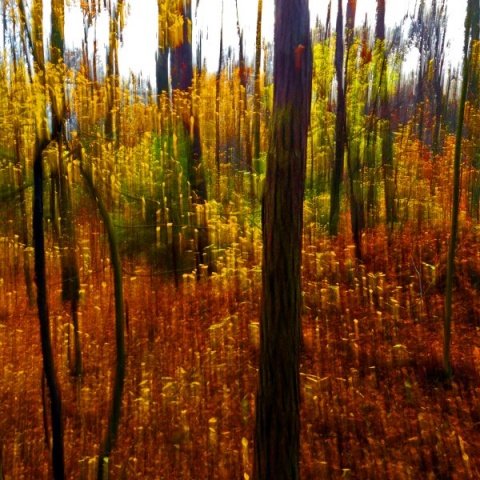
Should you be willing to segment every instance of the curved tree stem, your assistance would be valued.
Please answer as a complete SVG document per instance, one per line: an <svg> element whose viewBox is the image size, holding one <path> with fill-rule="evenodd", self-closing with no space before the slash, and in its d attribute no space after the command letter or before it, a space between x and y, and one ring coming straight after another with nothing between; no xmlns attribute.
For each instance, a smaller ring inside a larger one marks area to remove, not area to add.
<svg viewBox="0 0 480 480"><path fill-rule="evenodd" d="M113 391L111 410L108 423L107 431L101 445L98 462L97 479L103 479L104 475L104 460L109 456L116 441L121 413L121 407L125 376L126 372L126 354L124 332L124 312L123 285L121 263L119 251L114 228L108 211L103 201L95 188L91 174L84 167L82 160L80 162L80 170L92 197L96 203L107 233L109 244L114 280L115 318L116 350L116 367Z"/></svg>

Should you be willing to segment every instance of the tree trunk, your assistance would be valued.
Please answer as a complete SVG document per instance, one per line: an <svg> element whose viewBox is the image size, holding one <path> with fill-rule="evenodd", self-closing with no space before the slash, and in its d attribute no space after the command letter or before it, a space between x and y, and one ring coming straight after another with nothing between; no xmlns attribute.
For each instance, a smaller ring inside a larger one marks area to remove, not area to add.
<svg viewBox="0 0 480 480"><path fill-rule="evenodd" d="M460 187L461 149L464 117L468 83L469 69L469 45L472 13L476 7L474 5L475 0L468 0L467 12L465 23L464 55L463 64L463 76L462 81L461 94L459 103L454 160L453 197L451 227L447 263L445 298L444 334L443 357L443 364L444 372L449 380L452 376L452 369L450 353L453 292L454 270L455 254L458 230L458 222L460 202Z"/></svg>
<svg viewBox="0 0 480 480"><path fill-rule="evenodd" d="M162 93L168 93L168 49L158 47L156 54L156 83L157 97L160 98Z"/></svg>
<svg viewBox="0 0 480 480"><path fill-rule="evenodd" d="M299 387L299 369L301 334L301 263L304 189L305 183L307 136L310 114L312 63L308 0L275 0L274 103L270 144L268 152L266 180L262 214L263 234L263 262L262 273L263 291L261 313L261 335L259 381L256 400L256 415L253 477L257 480L272 479L299 479L300 392Z"/></svg>
<svg viewBox="0 0 480 480"><path fill-rule="evenodd" d="M49 316L47 298L45 252L43 220L43 151L48 143L42 142L37 138L34 165L34 196L33 225L35 268L35 282L37 286L37 304L40 328L42 348L43 366L50 396L50 401L52 428L52 437L53 441L52 450L53 475L55 480L61 480L65 479L64 464L63 431L62 407L61 396L58 380L56 375L50 333Z"/></svg>
<svg viewBox="0 0 480 480"><path fill-rule="evenodd" d="M117 106L118 100L117 98L120 85L120 81L118 61L118 46L119 40L123 27L123 16L124 0L118 0L117 4L115 5L110 13L109 38L109 43L107 51L106 73L107 101L107 116L105 122L105 134L108 140L115 141L117 148L120 140L120 127L119 116Z"/></svg>
<svg viewBox="0 0 480 480"><path fill-rule="evenodd" d="M43 153L49 142L49 135L47 123L45 82L46 74L43 49L43 6L41 0L34 0L32 7L33 27L33 55L41 93L38 97L38 103L35 107L36 115L35 155L33 164L34 176L33 228L35 281L37 288L37 304L40 327L40 331L44 372L49 390L52 428L52 457L53 475L55 480L64 480L65 476L64 458L62 406L61 394L58 379L56 373L50 331L46 278L45 243L44 235L43 172ZM23 1L20 1L20 7L24 16L25 11Z"/></svg>
<svg viewBox="0 0 480 480"><path fill-rule="evenodd" d="M238 154L242 160L240 162L240 168L244 169L250 173L252 170L252 157L249 120L246 113L248 100L247 95L247 71L244 48L244 38L243 31L240 26L240 21L238 9L238 0L236 0L237 28L237 32L239 39L239 62L240 90L239 101L240 106L239 119L239 127L237 133L237 142ZM246 139L244 144L241 139Z"/></svg>
<svg viewBox="0 0 480 480"><path fill-rule="evenodd" d="M325 34L323 39L324 43L326 41L330 38L331 32L331 25L330 27L331 21L331 0L329 0L329 4L328 5L326 21L325 28Z"/></svg>
<svg viewBox="0 0 480 480"><path fill-rule="evenodd" d="M360 262L362 259L361 235L364 228L364 216L363 199L360 174L361 170L360 165L360 157L356 139L349 137L349 133L350 125L348 125L346 110L345 112L345 123L344 127L345 131L345 139L348 139L347 146L347 162L349 178L350 192L350 212L352 232L356 253L356 257ZM344 91L345 98L348 98L348 90L350 82L348 67L349 67L350 50L353 44L356 10L356 0L348 0L346 12L346 37L345 41L346 51L346 55L344 81L345 82Z"/></svg>
<svg viewBox="0 0 480 480"><path fill-rule="evenodd" d="M337 82L337 94L336 131L335 154L331 187L329 230L329 235L337 235L338 231L340 208L340 199L341 185L343 180L344 164L345 140L345 120L346 108L343 73L344 53L343 30L343 11L342 0L338 0L338 10L336 28L336 40L335 63Z"/></svg>
<svg viewBox="0 0 480 480"><path fill-rule="evenodd" d="M17 185L20 199L21 229L21 240L24 246L23 255L23 266L27 297L30 305L33 305L34 299L34 295L31 274L31 270L30 255L28 249L30 243L29 238L27 220L27 206L25 192L25 168L24 163L21 158L21 142L20 127L16 124L14 128L15 142L15 164L17 175Z"/></svg>
<svg viewBox="0 0 480 480"><path fill-rule="evenodd" d="M73 217L71 195L63 155L66 101L64 84L65 80L62 65L64 57L64 14L65 6L63 0L51 0L51 20L52 26L50 52L52 64L55 69L55 81L61 88L52 95L52 131L51 138L57 142L58 152L56 166L52 170L52 204L57 200L60 225L58 225L56 215L52 215L53 229L59 248L62 282L62 300L70 303L74 333L74 351L75 359L72 373L76 376L82 376L82 364L78 318L78 306L80 286L79 271L75 251L75 229Z"/></svg>
<svg viewBox="0 0 480 480"><path fill-rule="evenodd" d="M122 270L119 250L114 227L107 209L101 197L95 187L90 173L84 166L81 146L78 146L77 155L80 161L80 169L92 199L96 202L100 216L106 229L109 245L114 282L115 316L115 334L116 352L115 375L113 389L112 402L106 434L101 444L97 468L97 480L108 478L108 459L116 442L122 408L122 400L126 370L125 327Z"/></svg>
<svg viewBox="0 0 480 480"><path fill-rule="evenodd" d="M204 168L202 162L202 151L198 118L194 118L193 99L191 90L193 79L193 62L191 28L192 15L191 0L186 0L180 13L183 17L183 41L181 45L171 49L170 57L172 90L180 90L187 93L186 107L179 106L178 110L184 109L180 112L186 139L189 138L189 133L191 129L191 121L193 117L193 131L191 147L191 154L188 167L188 178L192 192L192 200L194 205L205 205L207 198L207 192ZM207 225L198 225L198 257L197 266L204 261L204 255L208 242Z"/></svg>
<svg viewBox="0 0 480 480"><path fill-rule="evenodd" d="M216 77L215 102L215 160L217 177L216 184L216 193L217 201L221 201L220 182L220 117L220 98L221 78L223 66L223 0L222 3L221 23L220 32L219 59Z"/></svg>
<svg viewBox="0 0 480 480"><path fill-rule="evenodd" d="M261 35L262 23L262 14L263 0L258 0L256 35L256 51L255 60L254 83L254 97L253 120L253 159L258 160L260 156L260 112L261 78L261 41L262 33Z"/></svg>
<svg viewBox="0 0 480 480"><path fill-rule="evenodd" d="M393 161L393 136L388 115L389 106L388 105L387 76L386 68L387 62L385 46L385 0L377 0L377 14L375 34L377 54L375 58L380 60L379 85L380 107L379 111L380 127L380 134L382 141L382 162L384 182L384 188L386 215L386 223L393 229L393 224L396 220L395 193L395 187Z"/></svg>

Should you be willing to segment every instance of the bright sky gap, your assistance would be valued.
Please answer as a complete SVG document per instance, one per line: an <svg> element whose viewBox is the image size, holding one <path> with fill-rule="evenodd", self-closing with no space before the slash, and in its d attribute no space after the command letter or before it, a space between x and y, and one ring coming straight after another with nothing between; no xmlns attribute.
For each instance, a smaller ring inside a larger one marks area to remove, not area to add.
<svg viewBox="0 0 480 480"><path fill-rule="evenodd" d="M127 77L130 73L141 74L145 78L155 79L155 51L157 43L157 0L129 0L128 5L128 15L119 59L122 76ZM198 11L194 13L193 37L197 39L201 30L203 34L204 54L209 71L215 71L218 64L222 0L200 0ZM461 59L463 28L467 0L447 0L447 10L448 22L447 37L449 44L447 48L447 61L456 66ZM247 58L253 63L256 23L257 0L238 0L241 27L244 31ZM83 19L77 1L72 1L66 13L66 43L69 48L80 47L83 36ZM235 0L224 0L224 52L230 47L236 49L238 44L236 17ZM412 15L415 7L415 0L398 1L387 0L386 13L386 24L388 29L400 23L407 14ZM370 25L374 27L376 12L376 0L357 0L356 25L363 24L366 14ZM267 42L271 42L273 38L274 0L263 0L263 16L262 35ZM104 56L108 40L108 16L104 14L97 19L97 32L100 49L99 53ZM310 5L312 27L317 18L324 24L326 19L328 4L328 0L311 0ZM419 52L413 51L407 56L406 65L411 67L415 66ZM337 2L332 0L332 18L335 19L337 11ZM93 42L93 28L88 39ZM45 1L45 8L49 8L49 2ZM407 31L408 19L403 30ZM47 21L50 15L45 15Z"/></svg>

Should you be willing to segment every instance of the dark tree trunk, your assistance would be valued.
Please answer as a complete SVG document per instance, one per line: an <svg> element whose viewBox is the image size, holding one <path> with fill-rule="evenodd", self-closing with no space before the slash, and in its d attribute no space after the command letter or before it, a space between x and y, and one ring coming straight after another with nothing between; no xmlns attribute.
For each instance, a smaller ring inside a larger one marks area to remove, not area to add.
<svg viewBox="0 0 480 480"><path fill-rule="evenodd" d="M21 240L24 246L23 259L23 266L27 295L30 305L33 305L34 299L34 295L31 274L31 267L29 249L27 248L30 244L27 221L27 214L25 190L25 173L24 163L21 158L21 142L20 127L16 124L14 128L15 140L15 163L17 175L17 184L20 198L21 230Z"/></svg>
<svg viewBox="0 0 480 480"><path fill-rule="evenodd" d="M191 30L188 26L192 19L191 0L185 0L181 13L184 19L183 42L180 46L171 49L170 56L172 90L176 89L185 92L189 95L189 107L183 109L181 116L186 138L190 130L190 121L193 114L193 99L191 95L191 91L193 79L193 60ZM195 205L204 205L207 199L207 191L204 171L202 161L202 152L198 119L194 117L193 134L193 140L191 146L191 155L188 167L188 178L192 192L192 200ZM199 252L197 264L203 262L205 250L208 244L208 234L206 225L202 225L198 227L198 252Z"/></svg>
<svg viewBox="0 0 480 480"><path fill-rule="evenodd" d="M347 53L348 58L349 50L353 43L354 35L355 18L356 14L356 8L357 0L347 0L346 17L346 38L345 38Z"/></svg>
<svg viewBox="0 0 480 480"><path fill-rule="evenodd" d="M120 140L120 132L119 111L116 107L118 102L117 96L120 85L120 81L118 59L118 45L123 25L121 25L122 10L124 7L124 0L118 0L117 4L115 5L110 13L109 42L107 53L106 72L107 99L107 117L105 121L105 133L108 140L115 141L117 148Z"/></svg>
<svg viewBox="0 0 480 480"><path fill-rule="evenodd" d="M377 41L380 40L385 41L385 0L377 0L377 17L376 22L375 37Z"/></svg>
<svg viewBox="0 0 480 480"><path fill-rule="evenodd" d="M34 189L33 222L34 255L35 265L35 281L37 288L37 304L40 328L44 372L49 390L53 439L52 454L53 473L55 480L65 479L64 466L63 428L61 394L55 370L53 351L51 342L47 296L45 250L43 218L43 152L48 143L46 139L42 141L37 134L34 164Z"/></svg>
<svg viewBox="0 0 480 480"><path fill-rule="evenodd" d="M157 95L159 99L162 93L168 93L168 86L169 88L168 79L168 49L164 48L158 47L156 54L156 85Z"/></svg>
<svg viewBox="0 0 480 480"><path fill-rule="evenodd" d="M432 136L432 152L434 156L438 155L441 149L440 142L440 135L442 123L443 105L444 77L444 57L446 34L446 29L447 25L445 13L446 7L445 0L443 0L440 6L440 10L433 12L435 16L435 44L433 54L434 65L433 74L433 86L431 95L432 115L434 118L434 126ZM435 185L432 178L431 190L432 196L435 192Z"/></svg>
<svg viewBox="0 0 480 480"><path fill-rule="evenodd" d="M385 44L385 0L377 0L377 14L375 34L376 43L375 47L378 53L376 57L380 59L381 65L379 76L379 87L380 105L379 114L382 144L382 162L384 182L384 188L386 215L386 223L392 228L396 218L395 193L395 186L393 160L393 136L388 114L389 107L388 100L386 69L387 62Z"/></svg>
<svg viewBox="0 0 480 480"><path fill-rule="evenodd" d="M237 26L237 31L239 39L239 71L241 92L240 93L240 104L238 136L237 138L238 154L242 159L240 166L251 173L252 170L252 156L250 136L250 125L246 114L247 108L247 71L244 48L244 39L243 30L241 30L238 9L238 0L236 0ZM245 145L243 146L242 138L245 138Z"/></svg>
<svg viewBox="0 0 480 480"><path fill-rule="evenodd" d="M451 230L447 261L446 281L444 310L445 314L444 321L443 366L445 375L449 380L452 376L452 368L450 355L452 310L455 255L457 239L460 204L460 176L463 124L467 94L470 58L469 51L469 44L473 13L478 7L478 0L468 0L465 24L464 50L462 84L459 104L454 157L452 218L451 219ZM473 5L477 1L477 6Z"/></svg>
<svg viewBox="0 0 480 480"><path fill-rule="evenodd" d="M158 38L157 51L155 56L156 64L156 85L158 105L160 106L160 100L162 93L168 93L169 86L168 63L169 50L168 41L168 32L166 27L166 23L162 17L164 13L162 7L162 0L157 0L158 12Z"/></svg>
<svg viewBox="0 0 480 480"><path fill-rule="evenodd" d="M184 21L183 26L183 41L181 45L171 50L171 72L172 90L178 89L186 92L192 86L193 76L193 57L191 31L188 25L192 19L191 0L185 0L182 12Z"/></svg>
<svg viewBox="0 0 480 480"><path fill-rule="evenodd" d="M337 85L337 92L336 131L335 154L333 169L331 188L329 231L330 235L337 235L340 210L340 199L341 185L343 180L344 166L345 140L345 120L346 108L343 73L344 53L343 30L343 11L342 0L338 0L338 10L336 28L336 39L335 62Z"/></svg>
<svg viewBox="0 0 480 480"><path fill-rule="evenodd" d="M53 472L55 480L61 480L65 479L64 466L62 404L58 380L56 375L50 333L49 316L47 298L45 254L43 219L43 162L42 157L46 142L37 141L34 165L34 196L33 225L35 268L35 281L37 288L37 304L40 327L44 371L50 395L50 401L52 428L52 437L53 441L52 454Z"/></svg>
<svg viewBox="0 0 480 480"><path fill-rule="evenodd" d="M184 7L180 13L184 17L183 43L175 48L170 48L171 86L172 90L180 90L189 94L192 87L193 81L193 59L191 29L188 28L188 24L192 22L192 17L191 0L184 1ZM194 202L202 204L207 200L207 194L204 171L201 162L202 153L200 137L200 131L198 125L198 119L194 118L194 123L191 161L189 165L188 177L194 196ZM190 95L190 108L183 111L182 120L185 131L187 137L190 130L190 119L193 114L192 109L192 99Z"/></svg>
<svg viewBox="0 0 480 480"><path fill-rule="evenodd" d="M362 260L361 234L364 227L364 216L363 199L360 174L360 156L358 153L358 148L353 147L357 142L350 141L349 136L349 125L347 125L347 115L345 110L345 139L349 139L347 143L347 162L349 178L350 192L350 212L352 232L356 251L356 256L358 260ZM346 12L346 37L345 42L346 52L345 71L344 80L345 84L344 89L344 94L346 98L350 81L348 68L350 52L353 43L356 11L356 0L348 0Z"/></svg>
<svg viewBox="0 0 480 480"><path fill-rule="evenodd" d="M57 65L64 60L64 16L65 9L64 0L51 0L51 30L50 51L51 61L53 65ZM57 75L61 89L59 96L64 98L57 98L57 94L53 96L52 121L52 139L57 140L61 133L65 115L65 110L63 74L59 71Z"/></svg>
<svg viewBox="0 0 480 480"><path fill-rule="evenodd" d="M326 21L324 41L328 40L329 37L330 39L331 29L331 25L330 27L331 21L331 0L329 0L328 8L327 13Z"/></svg>
<svg viewBox="0 0 480 480"><path fill-rule="evenodd" d="M268 151L266 181L262 213L263 235L263 262L262 273L263 291L261 313L261 338L259 380L256 402L256 415L253 477L257 480L274 479L299 479L299 450L300 418L299 365L301 334L301 265L303 209L306 163L307 136L310 114L312 63L308 0L275 0L274 103L270 146Z"/></svg>
<svg viewBox="0 0 480 480"><path fill-rule="evenodd" d="M63 439L64 432L62 414L62 404L60 388L56 373L50 333L46 277L45 242L44 236L43 169L43 153L49 142L46 107L46 73L43 48L43 6L41 0L34 0L32 6L33 27L32 50L33 55L41 94L35 107L39 109L41 113L36 115L35 152L33 167L34 182L33 225L34 261L35 281L37 288L37 305L40 329L43 365L44 372L50 396L51 419L52 425L52 456L53 476L55 480L65 480L64 450ZM23 2L20 2L20 9L25 13Z"/></svg>

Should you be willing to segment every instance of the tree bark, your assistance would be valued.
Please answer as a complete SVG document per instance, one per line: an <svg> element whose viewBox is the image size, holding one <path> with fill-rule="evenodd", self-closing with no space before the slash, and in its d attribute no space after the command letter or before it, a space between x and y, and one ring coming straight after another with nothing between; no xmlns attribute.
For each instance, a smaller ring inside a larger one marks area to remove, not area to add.
<svg viewBox="0 0 480 480"><path fill-rule="evenodd" d="M65 138L65 117L66 108L64 63L64 14L65 6L63 0L51 0L51 20L52 26L50 52L55 81L60 88L57 92L55 88L52 98L52 129L51 138L57 142L58 152L57 161L55 167L51 169L52 192L53 194L51 200L53 208L57 200L59 223L56 214L52 214L53 229L59 248L62 282L62 300L70 303L74 333L74 353L75 359L72 373L76 376L82 376L82 363L78 317L78 308L80 285L79 273L75 250L75 228L73 218L71 193L63 156L63 150Z"/></svg>
<svg viewBox="0 0 480 480"><path fill-rule="evenodd" d="M199 122L194 113L192 92L193 74L193 63L191 27L192 15L191 0L185 0L179 14L183 16L183 41L181 45L171 49L170 57L172 90L180 90L188 94L186 107L179 106L178 109L181 117L186 138L191 129L191 121L193 117L193 132L191 146L191 153L188 168L188 177L191 187L193 204L204 205L207 200L207 191L204 168L202 162L202 148L200 138ZM206 225L199 225L198 230L198 244L197 248L199 253L197 263L197 268L203 261L204 253L208 243L208 234Z"/></svg>
<svg viewBox="0 0 480 480"><path fill-rule="evenodd" d="M45 83L46 73L43 49L43 6L41 0L34 0L32 7L33 26L32 45L39 85L38 105L35 105L36 117L35 153L33 166L34 184L33 225L35 283L37 287L37 305L39 321L44 372L50 396L50 402L52 429L52 456L53 476L55 480L64 480L65 476L63 434L64 436L61 393L55 367L50 331L46 278L45 243L44 235L43 172L43 153L49 142L49 133L47 124ZM25 10L23 1L20 0L20 8L24 19Z"/></svg>
<svg viewBox="0 0 480 480"><path fill-rule="evenodd" d="M307 137L310 114L312 63L308 0L275 0L274 104L270 145L268 151L266 181L262 213L263 235L263 262L262 273L263 291L261 311L261 335L259 381L256 400L256 416L253 478L257 480L270 479L299 479L299 454L300 414L299 366L301 335L301 264L304 190L305 182Z"/></svg>
<svg viewBox="0 0 480 480"><path fill-rule="evenodd" d="M260 116L261 74L261 42L262 16L263 0L258 0L256 35L256 51L255 60L254 83L254 100L253 123L253 159L258 160L260 156Z"/></svg>
<svg viewBox="0 0 480 480"><path fill-rule="evenodd" d="M53 443L52 448L52 461L54 480L61 480L65 479L64 464L63 431L62 404L59 384L55 369L53 351L51 342L46 281L45 248L43 221L43 164L42 155L47 143L37 139L34 163L34 193L33 226L35 269L35 281L37 288L37 305L40 324L43 364L44 371L50 395L50 401Z"/></svg>
<svg viewBox="0 0 480 480"><path fill-rule="evenodd" d="M453 293L454 271L455 254L457 239L460 202L460 180L461 158L461 149L464 117L468 83L469 69L469 45L471 26L471 18L475 8L474 3L477 0L468 0L467 11L465 22L463 73L461 92L459 104L454 159L453 198L452 210L451 229L447 261L446 283L444 308L445 312L444 325L443 362L444 373L449 380L452 376L452 369L450 352Z"/></svg>
<svg viewBox="0 0 480 480"><path fill-rule="evenodd" d="M338 228L340 209L340 197L341 185L343 180L344 164L345 142L345 123L346 107L344 87L343 65L344 61L343 22L343 11L342 0L338 0L338 8L336 28L336 38L335 65L337 81L337 94L336 131L335 154L331 187L329 230L329 234L335 236L338 232Z"/></svg>

